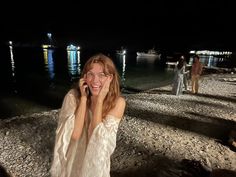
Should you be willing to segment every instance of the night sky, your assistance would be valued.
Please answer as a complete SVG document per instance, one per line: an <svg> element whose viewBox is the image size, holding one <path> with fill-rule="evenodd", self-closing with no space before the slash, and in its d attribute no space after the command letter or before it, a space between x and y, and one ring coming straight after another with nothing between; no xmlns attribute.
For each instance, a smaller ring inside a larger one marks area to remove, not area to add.
<svg viewBox="0 0 236 177"><path fill-rule="evenodd" d="M2 41L11 39L12 40L27 42L28 41L39 41L44 39L47 32L51 32L56 40L60 43L73 41L83 45L94 44L95 47L100 45L107 46L131 45L160 46L164 48L214 48L234 50L235 32L236 21L232 2L226 1L219 2L217 1L186 1L166 1L161 2L155 1L136 2L118 1L113 1L108 3L94 2L78 3L74 4L70 2L58 4L52 3L45 3L37 4L33 2L30 4L17 4L13 7L8 5L7 8L11 7L8 14L4 10L1 14L2 29L1 38Z"/></svg>

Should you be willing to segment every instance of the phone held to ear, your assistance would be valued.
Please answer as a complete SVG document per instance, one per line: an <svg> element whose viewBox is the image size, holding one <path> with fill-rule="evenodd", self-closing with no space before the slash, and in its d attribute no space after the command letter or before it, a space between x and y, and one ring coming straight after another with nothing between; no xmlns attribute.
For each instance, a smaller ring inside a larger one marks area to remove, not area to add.
<svg viewBox="0 0 236 177"><path fill-rule="evenodd" d="M88 87L85 88L85 90L88 97L90 93L90 92Z"/></svg>
<svg viewBox="0 0 236 177"><path fill-rule="evenodd" d="M87 95L88 97L90 93L90 92L89 88L86 82L85 84L84 82L84 86L87 86L85 89L85 91Z"/></svg>

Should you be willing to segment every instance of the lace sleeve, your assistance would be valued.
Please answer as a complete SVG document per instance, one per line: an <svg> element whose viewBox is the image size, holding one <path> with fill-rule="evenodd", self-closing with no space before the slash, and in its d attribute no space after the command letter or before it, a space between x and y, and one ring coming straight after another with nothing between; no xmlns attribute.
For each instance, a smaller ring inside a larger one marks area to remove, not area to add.
<svg viewBox="0 0 236 177"><path fill-rule="evenodd" d="M74 114L76 107L76 99L74 95L70 92L65 96L65 97L63 101L62 107L59 114L58 125L56 130L56 134L54 150L53 159L52 165L50 170L53 177L61 176L60 175L63 170L61 169L65 166L66 162L66 156L71 137L72 132L74 127L74 119L75 115Z"/></svg>
<svg viewBox="0 0 236 177"><path fill-rule="evenodd" d="M104 121L97 125L92 134L90 138L86 153L82 170L82 176L85 177L89 177L94 176L98 177L109 176L110 168L110 157L114 150L116 145L116 136L120 119L116 118L112 116L108 116Z"/></svg>
<svg viewBox="0 0 236 177"><path fill-rule="evenodd" d="M106 119L98 125L97 126L94 130L90 140L92 144L93 143L100 143L104 145L102 146L106 145L106 149L110 151L109 155L110 154L113 152L116 145L116 137L119 124L120 121L121 120L113 116L109 115L108 115Z"/></svg>

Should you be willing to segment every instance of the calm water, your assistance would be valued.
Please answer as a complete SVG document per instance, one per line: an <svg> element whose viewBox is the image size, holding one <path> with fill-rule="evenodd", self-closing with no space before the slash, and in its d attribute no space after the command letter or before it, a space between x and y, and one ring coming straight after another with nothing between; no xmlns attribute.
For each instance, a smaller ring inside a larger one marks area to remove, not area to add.
<svg viewBox="0 0 236 177"><path fill-rule="evenodd" d="M0 117L8 117L28 113L37 112L44 110L56 109L60 107L64 96L74 82L79 79L81 71L87 59L99 51L90 51L86 50L74 51L68 51L65 49L60 48L54 49L49 49L25 47L3 46L5 47L0 47L1 53L0 76L1 87L0 88ZM126 55L118 55L113 51L101 51L105 54L111 56L117 68L120 75L123 93L130 93L170 84L172 82L174 74L173 69L168 69L165 64L167 59L161 56L161 59L147 58L136 58L136 52L130 52L128 51ZM202 56L201 59L206 66L216 66L222 59L212 57Z"/></svg>
<svg viewBox="0 0 236 177"><path fill-rule="evenodd" d="M30 86L30 85L35 86L34 84L47 87L48 86L66 86L62 83L71 83L80 77L80 73L86 60L95 52L93 51L69 51L62 49L53 49L31 48L19 48L9 47L9 50L5 49L5 54L3 57L1 69L2 73L0 78L4 85L2 89L6 88L17 92ZM102 51L107 55L111 56L117 68L121 78L122 87L140 89L144 90L161 85L172 77L173 71L165 69L161 64L161 60L157 58L137 58L135 54L119 55L112 51Z"/></svg>
<svg viewBox="0 0 236 177"><path fill-rule="evenodd" d="M83 50L77 51L68 51L65 49L50 49L8 46L1 49L1 73L0 77L1 85L1 99L0 106L1 116L10 116L33 111L35 112L42 109L46 110L53 108L59 108L65 94L74 82L79 79L82 68L88 58L96 52ZM122 86L124 92L131 92L143 90L168 84L172 81L173 75L173 70L169 70L163 67L161 59L154 59L136 58L136 53L128 53L125 55L118 55L113 51L101 51L104 53L111 56L119 72Z"/></svg>

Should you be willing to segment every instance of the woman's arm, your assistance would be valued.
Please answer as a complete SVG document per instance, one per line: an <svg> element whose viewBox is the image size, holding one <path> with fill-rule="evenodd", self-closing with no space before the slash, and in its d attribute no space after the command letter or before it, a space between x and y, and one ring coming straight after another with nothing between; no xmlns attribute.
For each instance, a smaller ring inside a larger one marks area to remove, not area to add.
<svg viewBox="0 0 236 177"><path fill-rule="evenodd" d="M183 73L186 74L190 73L189 72L189 70L187 70L185 65L183 66L184 68Z"/></svg>
<svg viewBox="0 0 236 177"><path fill-rule="evenodd" d="M79 104L75 112L75 118L74 127L71 138L74 140L78 140L81 136L83 128L86 115L87 98L85 97L81 97L80 102L79 100Z"/></svg>
<svg viewBox="0 0 236 177"><path fill-rule="evenodd" d="M201 75L202 74L203 66L200 62L199 65L199 73L197 74Z"/></svg>
<svg viewBox="0 0 236 177"><path fill-rule="evenodd" d="M75 120L74 127L71 138L74 140L78 140L81 136L83 128L86 115L87 103L87 97L86 88L88 87L84 78L81 78L79 82L79 84L81 95L79 102L79 103L75 112Z"/></svg>
<svg viewBox="0 0 236 177"><path fill-rule="evenodd" d="M61 176L65 169L66 163L67 154L69 149L71 137L74 125L75 113L77 105L77 98L75 90L70 90L66 95L64 98L62 106L60 110L56 132L55 142L52 165L50 171L52 176Z"/></svg>

